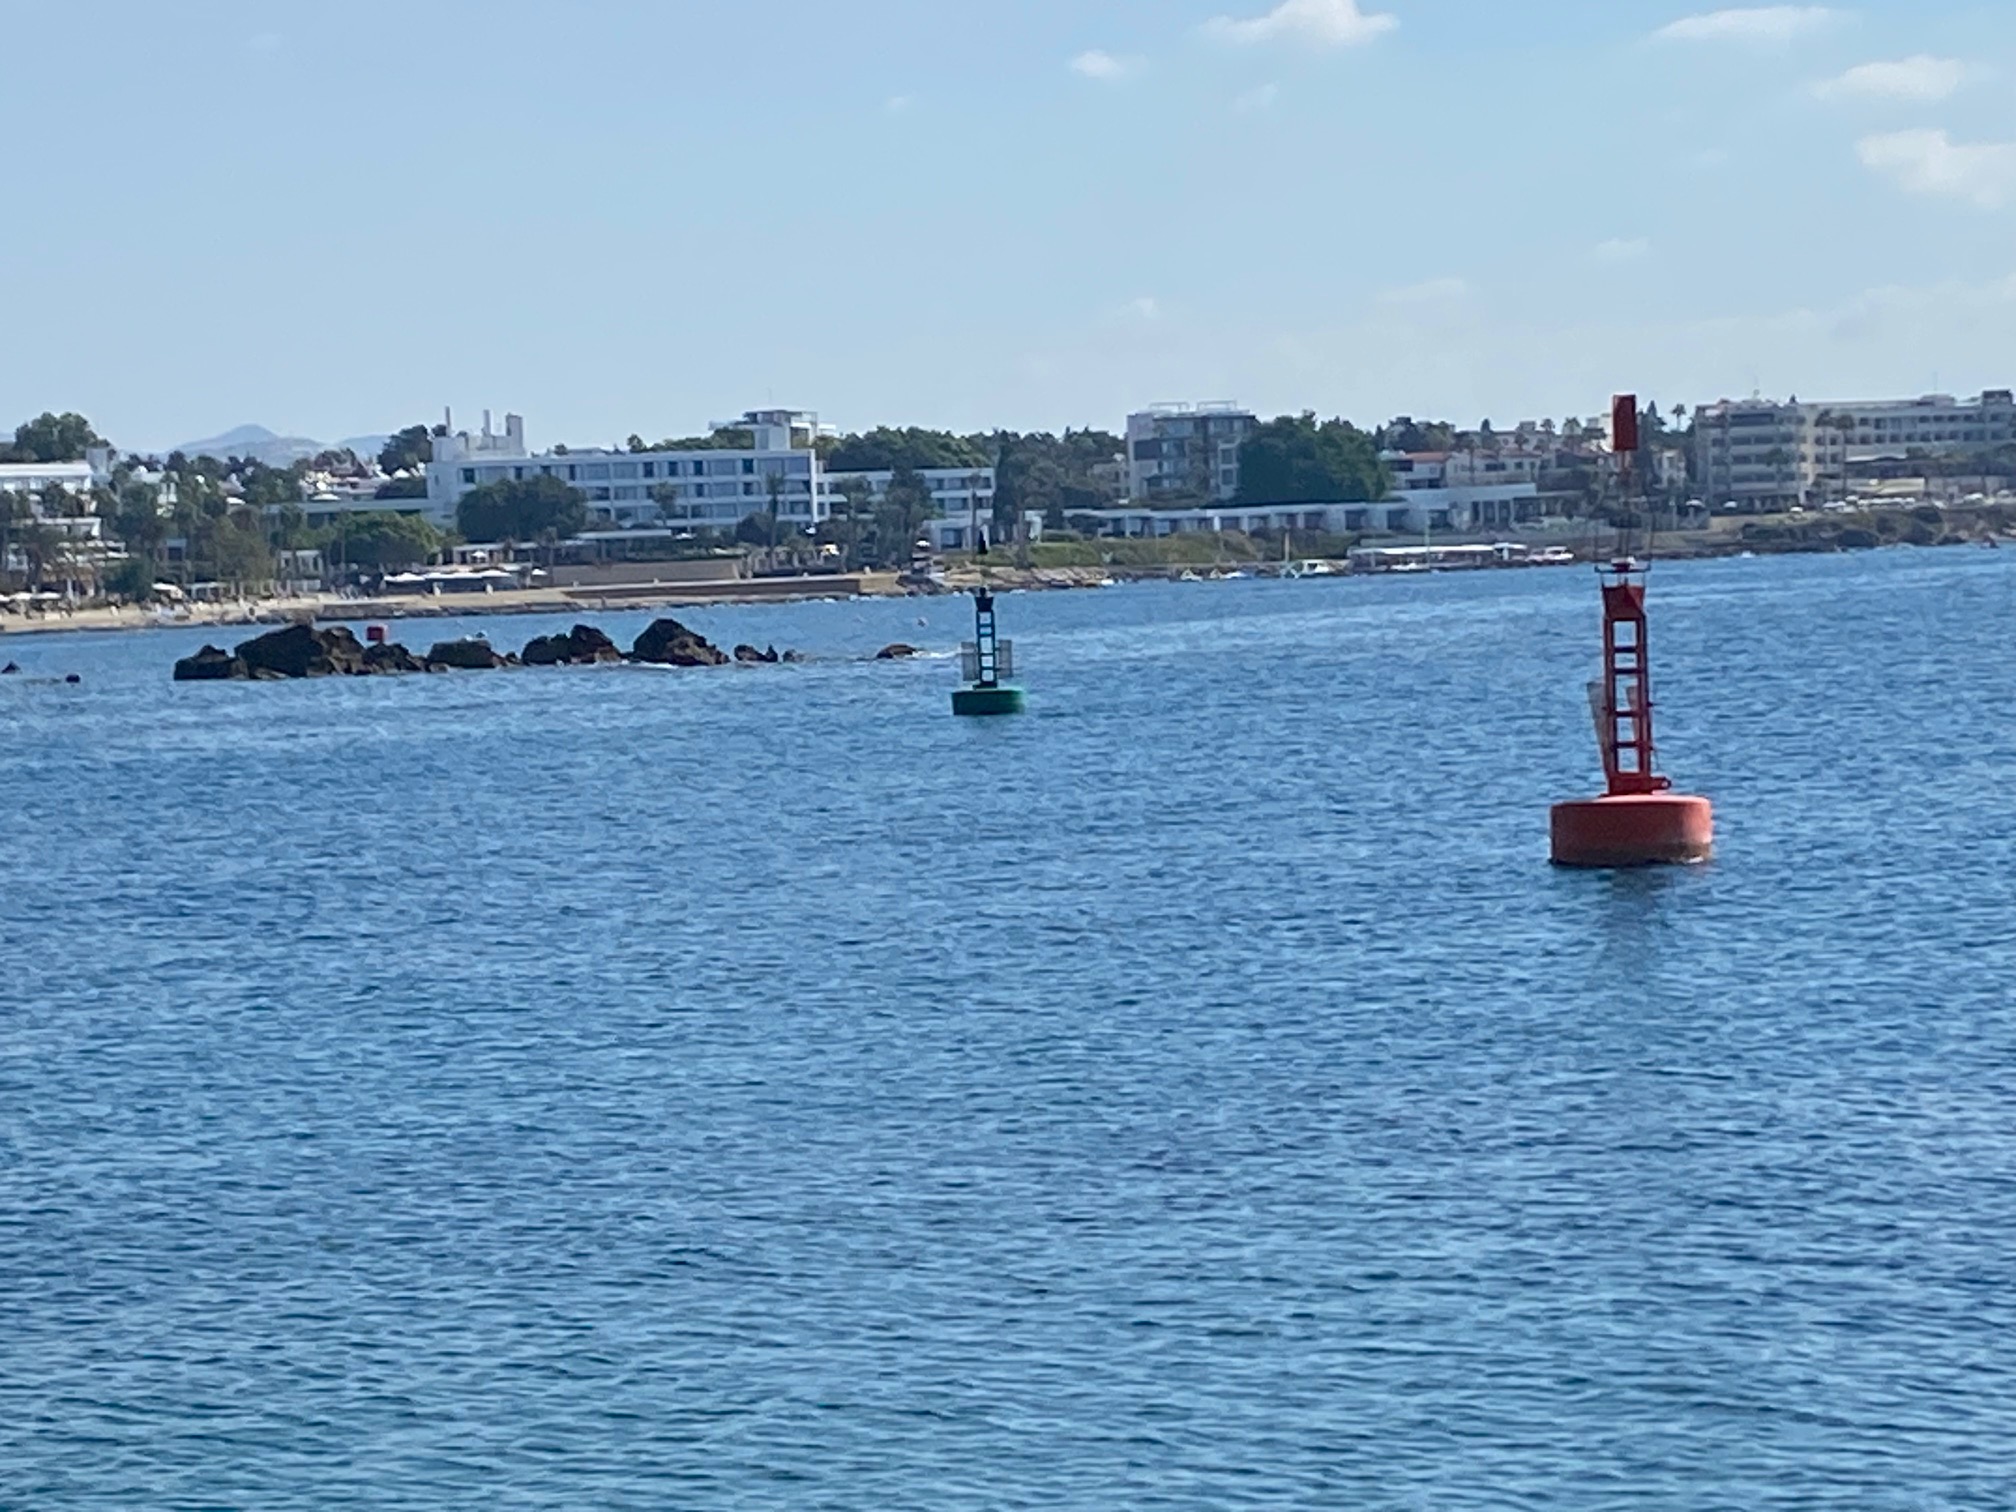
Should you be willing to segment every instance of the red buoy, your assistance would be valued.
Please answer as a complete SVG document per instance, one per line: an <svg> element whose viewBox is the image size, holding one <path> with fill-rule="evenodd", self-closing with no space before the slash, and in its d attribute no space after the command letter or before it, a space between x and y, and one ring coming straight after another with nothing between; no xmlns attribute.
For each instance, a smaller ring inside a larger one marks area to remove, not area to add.
<svg viewBox="0 0 2016 1512"><path fill-rule="evenodd" d="M1558 804L1552 810L1552 854L1555 865L1609 869L1708 861L1713 851L1713 814L1708 799L1672 793L1669 779L1656 774L1643 565L1626 557L1602 569L1605 637L1605 679L1589 688L1608 789L1604 797Z"/></svg>

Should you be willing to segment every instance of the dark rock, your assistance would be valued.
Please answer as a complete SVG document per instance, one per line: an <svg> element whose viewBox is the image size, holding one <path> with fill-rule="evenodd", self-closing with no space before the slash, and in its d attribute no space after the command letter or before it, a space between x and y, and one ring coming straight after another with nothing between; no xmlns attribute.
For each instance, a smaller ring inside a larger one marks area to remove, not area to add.
<svg viewBox="0 0 2016 1512"><path fill-rule="evenodd" d="M178 660L174 666L173 681L225 680L243 680L250 676L250 670L244 660L215 646L205 644L195 655Z"/></svg>
<svg viewBox="0 0 2016 1512"><path fill-rule="evenodd" d="M487 670L505 667L508 663L485 641L474 638L456 641L436 643L427 654L426 661L430 670L440 669L459 670Z"/></svg>
<svg viewBox="0 0 2016 1512"><path fill-rule="evenodd" d="M404 646L393 642L377 642L368 646L364 654L364 671L376 674L420 673L426 671L425 664Z"/></svg>
<svg viewBox="0 0 2016 1512"><path fill-rule="evenodd" d="M364 649L347 628L339 626L320 631L306 624L293 624L240 644L236 653L252 672L267 670L286 678L358 674L364 670Z"/></svg>
<svg viewBox="0 0 2016 1512"><path fill-rule="evenodd" d="M20 669L17 663L10 661L4 667L0 667L0 675L12 675L20 673Z"/></svg>
<svg viewBox="0 0 2016 1512"><path fill-rule="evenodd" d="M702 636L674 619L666 618L654 622L637 639L632 654L634 659L643 662L688 667L725 665L730 658Z"/></svg>
<svg viewBox="0 0 2016 1512"><path fill-rule="evenodd" d="M895 660L912 658L919 654L918 648L907 644L895 643L885 647L876 654L876 660Z"/></svg>
<svg viewBox="0 0 2016 1512"><path fill-rule="evenodd" d="M285 680L289 680L286 674L270 668L261 667L252 669L249 674L251 681L274 682Z"/></svg>
<svg viewBox="0 0 2016 1512"><path fill-rule="evenodd" d="M1874 532L1864 529L1851 527L1841 531L1837 537L1837 543L1843 550L1863 550L1876 548L1881 542Z"/></svg>
<svg viewBox="0 0 2016 1512"><path fill-rule="evenodd" d="M81 684L81 675L72 673L66 675L63 680L67 685L76 685Z"/></svg>
<svg viewBox="0 0 2016 1512"><path fill-rule="evenodd" d="M536 638L525 647L522 658L525 665L541 666L560 665L587 665L621 660L621 652L605 633L592 626L577 623L568 633Z"/></svg>
<svg viewBox="0 0 2016 1512"><path fill-rule="evenodd" d="M734 660L739 663L756 664L774 664L782 660L773 647L760 651L752 645L742 644L736 647L733 653Z"/></svg>
<svg viewBox="0 0 2016 1512"><path fill-rule="evenodd" d="M806 660L803 654L794 650L787 650L782 655L781 660L786 664L801 663Z"/></svg>

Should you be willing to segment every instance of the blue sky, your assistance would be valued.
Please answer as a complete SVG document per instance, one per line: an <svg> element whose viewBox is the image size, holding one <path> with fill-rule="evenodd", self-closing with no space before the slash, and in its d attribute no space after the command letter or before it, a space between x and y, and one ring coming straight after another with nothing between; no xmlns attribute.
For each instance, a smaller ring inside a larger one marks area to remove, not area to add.
<svg viewBox="0 0 2016 1512"><path fill-rule="evenodd" d="M0 419L77 407L123 444L159 446L250 420L327 439L487 407L524 412L536 444L687 432L756 404L811 406L842 425L1118 426L1130 407L1188 397L1378 420L1402 412L1468 421L1597 412L1616 388L1691 403L1745 392L1853 397L2016 383L2016 7L2003 0L1907 0L1743 8L1638 0L271 0L14 0L0 100L12 227L0 241Z"/></svg>

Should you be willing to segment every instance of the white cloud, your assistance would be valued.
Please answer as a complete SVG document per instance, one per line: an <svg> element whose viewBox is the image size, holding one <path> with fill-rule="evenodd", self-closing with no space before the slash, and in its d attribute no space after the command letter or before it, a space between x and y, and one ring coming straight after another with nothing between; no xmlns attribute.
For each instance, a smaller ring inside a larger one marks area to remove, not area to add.
<svg viewBox="0 0 2016 1512"><path fill-rule="evenodd" d="M1865 167L1912 193L1963 198L1983 208L1997 208L2016 194L2016 143L1955 143L1945 130L1917 129L1864 137L1857 145L1858 156Z"/></svg>
<svg viewBox="0 0 2016 1512"><path fill-rule="evenodd" d="M1451 276L1430 279L1425 281L1382 291L1378 297L1380 303L1388 305L1413 305L1445 303L1467 298L1473 291L1470 283L1464 278Z"/></svg>
<svg viewBox="0 0 2016 1512"><path fill-rule="evenodd" d="M1240 113L1258 113L1270 110L1278 102L1280 91L1278 84L1270 82L1243 93L1235 99L1233 108Z"/></svg>
<svg viewBox="0 0 2016 1512"><path fill-rule="evenodd" d="M1866 98L1916 102L1937 102L1952 96L1966 80L1966 66L1956 60L1919 55L1904 59L1866 63L1847 70L1838 77L1815 84L1814 93L1824 99Z"/></svg>
<svg viewBox="0 0 2016 1512"><path fill-rule="evenodd" d="M1117 319L1142 324L1154 323L1162 318L1163 312L1158 300L1151 296L1140 296L1125 303L1112 312Z"/></svg>
<svg viewBox="0 0 2016 1512"><path fill-rule="evenodd" d="M1639 260L1649 255L1651 248L1650 242L1642 238L1612 238L1601 243L1593 249L1592 255L1597 262L1609 265L1615 265Z"/></svg>
<svg viewBox="0 0 2016 1512"><path fill-rule="evenodd" d="M1776 5L1767 7L1726 9L1686 17L1668 24L1654 33L1655 40L1689 42L1725 42L1782 44L1827 25L1838 18L1838 12L1823 6Z"/></svg>
<svg viewBox="0 0 2016 1512"><path fill-rule="evenodd" d="M1204 24L1206 34L1228 43L1251 44L1292 39L1320 46L1356 46L1368 44L1399 26L1398 18L1391 14L1363 12L1357 0L1284 0L1265 15L1242 19L1222 15Z"/></svg>
<svg viewBox="0 0 2016 1512"><path fill-rule="evenodd" d="M1118 82L1138 73L1144 65L1141 59L1117 56L1100 49L1093 49L1082 53L1070 60L1069 68L1084 77L1103 82Z"/></svg>

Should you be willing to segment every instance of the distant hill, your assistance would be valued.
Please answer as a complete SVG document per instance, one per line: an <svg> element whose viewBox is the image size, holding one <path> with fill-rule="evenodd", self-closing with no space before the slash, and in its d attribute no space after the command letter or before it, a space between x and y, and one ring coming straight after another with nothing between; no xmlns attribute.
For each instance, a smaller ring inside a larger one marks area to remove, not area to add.
<svg viewBox="0 0 2016 1512"><path fill-rule="evenodd" d="M233 457L249 458L274 467L284 467L295 461L312 457L326 448L313 438L282 436L260 425L242 425L216 436L182 443L172 448L189 456L208 455L222 460Z"/></svg>

